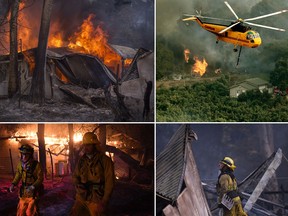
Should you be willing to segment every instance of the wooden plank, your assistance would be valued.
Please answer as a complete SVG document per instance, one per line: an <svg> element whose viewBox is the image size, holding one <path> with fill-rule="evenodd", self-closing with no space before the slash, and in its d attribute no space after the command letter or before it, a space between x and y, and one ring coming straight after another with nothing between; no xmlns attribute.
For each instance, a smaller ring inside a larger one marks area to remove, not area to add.
<svg viewBox="0 0 288 216"><path fill-rule="evenodd" d="M199 204L194 202L194 195L192 191L187 188L185 188L183 192L179 195L178 200L177 198L178 209L181 215L186 216L197 216L201 215L199 211Z"/></svg>
<svg viewBox="0 0 288 216"><path fill-rule="evenodd" d="M70 85L64 85L59 87L61 90L70 96L71 96L85 103L91 107L97 109L97 105L96 107L91 101L91 98L89 97L87 97L87 90L83 88Z"/></svg>
<svg viewBox="0 0 288 216"><path fill-rule="evenodd" d="M274 158L274 159L269 166L267 170L262 177L258 183L252 194L248 200L244 208L245 213L250 211L257 200L268 183L270 179L273 175L281 163L282 157L282 150L280 149L278 149Z"/></svg>
<svg viewBox="0 0 288 216"><path fill-rule="evenodd" d="M190 198L194 206L192 210L190 207L190 216L192 211L195 212L195 215L207 216L211 216L212 215L203 189L200 178L197 168L195 160L193 154L190 142L189 144L186 145L186 153L187 161L185 174L184 178L186 186L189 190Z"/></svg>
<svg viewBox="0 0 288 216"><path fill-rule="evenodd" d="M170 205L169 205L167 206L163 209L163 211L164 215L167 216L180 216L180 214L178 210L176 210L178 209Z"/></svg>

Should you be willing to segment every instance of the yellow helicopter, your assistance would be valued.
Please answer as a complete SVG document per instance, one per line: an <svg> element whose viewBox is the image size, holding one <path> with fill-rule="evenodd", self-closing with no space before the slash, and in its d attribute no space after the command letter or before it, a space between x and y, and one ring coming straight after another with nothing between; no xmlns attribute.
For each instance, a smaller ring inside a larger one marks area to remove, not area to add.
<svg viewBox="0 0 288 216"><path fill-rule="evenodd" d="M217 37L216 44L220 40L225 42L234 44L234 51L237 52L237 47L240 47L237 64L238 66L242 46L251 48L255 48L261 45L261 39L259 33L253 30L250 26L254 26L280 31L285 31L285 29L277 28L269 26L257 24L250 22L251 21L260 19L276 15L287 12L288 10L283 10L276 12L252 18L244 19L239 18L227 1L224 2L236 18L236 20L230 20L218 18L201 16L202 15L192 15L184 14L184 18L181 20L187 24L189 24L189 21L195 21L204 29L216 35ZM201 18L223 21L228 21L232 22L229 26L220 24L212 23L205 22L201 21ZM248 24L249 26L243 25Z"/></svg>

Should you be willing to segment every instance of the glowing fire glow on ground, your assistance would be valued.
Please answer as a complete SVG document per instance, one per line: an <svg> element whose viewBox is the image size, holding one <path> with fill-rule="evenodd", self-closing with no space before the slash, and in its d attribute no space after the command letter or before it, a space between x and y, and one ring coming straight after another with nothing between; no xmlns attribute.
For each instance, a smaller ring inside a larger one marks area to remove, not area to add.
<svg viewBox="0 0 288 216"><path fill-rule="evenodd" d="M193 57L193 58L195 62L193 66L192 67L192 73L196 73L200 75L201 76L203 76L205 74L207 66L208 66L208 64L205 59L204 57L202 61L196 56Z"/></svg>

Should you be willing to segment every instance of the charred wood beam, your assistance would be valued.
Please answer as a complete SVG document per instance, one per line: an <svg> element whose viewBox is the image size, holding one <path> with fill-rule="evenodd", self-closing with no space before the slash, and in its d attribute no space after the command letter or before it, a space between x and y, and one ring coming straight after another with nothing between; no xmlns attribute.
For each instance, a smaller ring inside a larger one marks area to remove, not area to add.
<svg viewBox="0 0 288 216"><path fill-rule="evenodd" d="M266 199L260 197L256 200L262 201L269 204L279 207L284 209L285 207L285 206L278 203L276 203L272 201L270 201ZM251 194L243 192L241 193L243 194L245 198L249 198L251 195Z"/></svg>
<svg viewBox="0 0 288 216"><path fill-rule="evenodd" d="M46 162L46 158L45 141L44 135L45 125L43 124L38 124L38 130L37 135L38 139L39 149L40 162L43 172L45 176L45 178L47 177Z"/></svg>
<svg viewBox="0 0 288 216"><path fill-rule="evenodd" d="M13 139L17 139L15 140L19 139L23 139L28 137L26 136L2 136L4 137L0 137L0 140Z"/></svg>
<svg viewBox="0 0 288 216"><path fill-rule="evenodd" d="M51 152L52 155L59 156L59 155L66 156L70 156L68 154L62 153L65 149L66 150L68 149L66 147L62 149L59 153L55 153ZM31 144L34 146L38 148L40 147L34 144ZM49 153L48 149L47 151L46 149L45 152Z"/></svg>
<svg viewBox="0 0 288 216"><path fill-rule="evenodd" d="M69 159L70 169L72 173L74 170L74 163L75 165L74 156L74 147L73 149L74 143L74 139L73 124L68 124L69 138Z"/></svg>

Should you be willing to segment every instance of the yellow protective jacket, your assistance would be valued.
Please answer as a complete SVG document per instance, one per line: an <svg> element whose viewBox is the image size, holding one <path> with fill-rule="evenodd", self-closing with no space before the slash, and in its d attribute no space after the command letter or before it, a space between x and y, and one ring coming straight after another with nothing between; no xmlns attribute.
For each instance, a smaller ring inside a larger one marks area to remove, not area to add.
<svg viewBox="0 0 288 216"><path fill-rule="evenodd" d="M80 189L76 187L76 198L81 199L84 201L88 201L97 202L101 201L107 204L109 200L112 193L115 181L114 169L114 165L112 161L109 157L102 153L95 153L91 159L87 156L85 154L80 158L73 174L73 182L76 186L80 184L82 186Z"/></svg>
<svg viewBox="0 0 288 216"><path fill-rule="evenodd" d="M40 187L43 183L43 178L44 180L43 174L40 163L38 161L31 159L31 160L27 162L27 163L24 168L23 165L21 161L19 162L17 166L17 170L13 182L12 180L12 184L17 185L21 179L22 183L22 185L20 192L20 197L22 197L21 193L24 193L24 191L21 191L22 189L25 190L24 187L27 186L32 186L32 184L35 188L35 192L33 196L35 196L39 190ZM26 194L28 197L30 196Z"/></svg>
<svg viewBox="0 0 288 216"><path fill-rule="evenodd" d="M231 191L237 191L237 183L235 178L233 179L231 178L229 174L221 174L218 181L217 187L216 187L218 195L218 203L222 203L221 202L223 195Z"/></svg>

